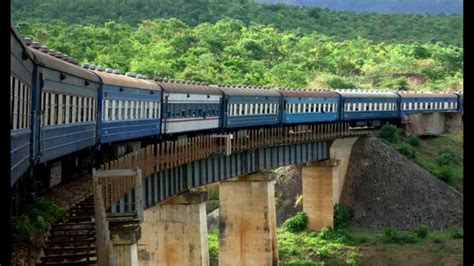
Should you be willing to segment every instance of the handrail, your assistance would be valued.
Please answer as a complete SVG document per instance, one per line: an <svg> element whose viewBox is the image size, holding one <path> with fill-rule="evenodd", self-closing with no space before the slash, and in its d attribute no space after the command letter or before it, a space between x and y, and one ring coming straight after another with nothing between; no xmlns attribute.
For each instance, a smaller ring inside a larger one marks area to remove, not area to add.
<svg viewBox="0 0 474 266"><path fill-rule="evenodd" d="M98 177L95 169L93 169L93 180L92 178L93 186L94 206L96 237L97 259L100 266L117 266L117 258L113 253L113 249L112 242L110 238L110 233L103 200L102 193L102 188L98 181Z"/></svg>

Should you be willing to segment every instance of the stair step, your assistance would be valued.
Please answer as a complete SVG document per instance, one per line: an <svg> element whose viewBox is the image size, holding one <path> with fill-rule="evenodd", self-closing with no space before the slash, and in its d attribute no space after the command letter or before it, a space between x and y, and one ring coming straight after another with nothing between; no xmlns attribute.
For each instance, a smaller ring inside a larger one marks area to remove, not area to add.
<svg viewBox="0 0 474 266"><path fill-rule="evenodd" d="M91 261L77 262L57 262L39 263L35 265L39 266L58 265L91 265L98 266L97 260L89 260Z"/></svg>
<svg viewBox="0 0 474 266"><path fill-rule="evenodd" d="M42 263L55 262L85 262L94 260L95 261L97 260L97 256L95 252L93 253L79 253L67 255L50 255L42 257L41 260Z"/></svg>
<svg viewBox="0 0 474 266"><path fill-rule="evenodd" d="M52 226L51 230L58 231L79 230L86 230L88 229L93 230L95 229L95 225L92 221L91 223L85 224L57 224Z"/></svg>
<svg viewBox="0 0 474 266"><path fill-rule="evenodd" d="M54 254L58 255L63 254L71 254L71 252L81 251L83 252L87 252L96 251L96 247L94 246L89 246L87 247L57 247L47 248L43 248L43 252L47 255Z"/></svg>
<svg viewBox="0 0 474 266"><path fill-rule="evenodd" d="M85 232L87 233L80 234L62 235L53 234L48 236L48 240L52 241L62 239L73 241L79 240L87 240L87 239L95 237L95 232Z"/></svg>
<svg viewBox="0 0 474 266"><path fill-rule="evenodd" d="M90 260L96 258L97 256L96 252L94 251L95 252L76 253L72 254L52 255L47 255L42 257L41 260L42 262L53 261L62 261L69 260L67 261L76 260L74 261L81 260Z"/></svg>

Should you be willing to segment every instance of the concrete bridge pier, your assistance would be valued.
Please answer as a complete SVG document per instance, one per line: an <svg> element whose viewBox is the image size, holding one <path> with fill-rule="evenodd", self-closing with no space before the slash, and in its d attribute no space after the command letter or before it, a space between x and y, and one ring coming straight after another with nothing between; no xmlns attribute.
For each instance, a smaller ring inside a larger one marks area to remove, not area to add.
<svg viewBox="0 0 474 266"><path fill-rule="evenodd" d="M302 176L303 210L308 218L308 228L311 230L321 230L325 225L333 229L334 204L339 203L344 182L349 163L352 147L359 137L352 137L354 138L335 139L331 145L328 160L311 162L302 166Z"/></svg>
<svg viewBox="0 0 474 266"><path fill-rule="evenodd" d="M206 206L207 196L207 192L188 192L172 198L162 203L144 210L144 222L141 226L142 230L142 237L139 242L138 249L140 265L209 265Z"/></svg>
<svg viewBox="0 0 474 266"><path fill-rule="evenodd" d="M117 260L117 265L122 265L139 266L138 261L137 242L140 237L139 224L128 222L109 222L109 227L111 238L113 245L113 253Z"/></svg>
<svg viewBox="0 0 474 266"><path fill-rule="evenodd" d="M219 217L220 223L219 227L220 231L219 265L223 266L234 265L278 265L278 254L276 232L276 216L274 190L275 178L275 174L270 172L261 172L240 177L220 182L220 202Z"/></svg>

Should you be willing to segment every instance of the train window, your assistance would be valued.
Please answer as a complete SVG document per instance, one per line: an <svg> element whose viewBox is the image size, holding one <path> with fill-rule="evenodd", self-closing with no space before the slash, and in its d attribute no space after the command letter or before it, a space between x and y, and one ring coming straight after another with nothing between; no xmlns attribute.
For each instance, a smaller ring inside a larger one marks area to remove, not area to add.
<svg viewBox="0 0 474 266"><path fill-rule="evenodd" d="M432 109L431 106L432 108L431 104L432 103L427 103L427 109Z"/></svg>
<svg viewBox="0 0 474 266"><path fill-rule="evenodd" d="M54 125L56 121L55 120L56 111L57 107L56 98L56 94L52 93L49 93L49 104L50 108L49 121L48 125Z"/></svg>
<svg viewBox="0 0 474 266"><path fill-rule="evenodd" d="M87 118L87 109L86 102L87 98L85 97L81 97L82 100L81 101L80 112L81 110L81 121L79 122L85 122Z"/></svg>
<svg viewBox="0 0 474 266"><path fill-rule="evenodd" d="M139 101L135 101L135 119L140 119L140 103Z"/></svg>
<svg viewBox="0 0 474 266"><path fill-rule="evenodd" d="M63 124L64 122L64 112L65 114L64 106L65 108L64 101L65 95L58 95L58 113L57 111L58 116L57 123L59 124Z"/></svg>
<svg viewBox="0 0 474 266"><path fill-rule="evenodd" d="M110 120L116 120L116 100L111 100L111 104L110 109L111 107L111 113Z"/></svg>

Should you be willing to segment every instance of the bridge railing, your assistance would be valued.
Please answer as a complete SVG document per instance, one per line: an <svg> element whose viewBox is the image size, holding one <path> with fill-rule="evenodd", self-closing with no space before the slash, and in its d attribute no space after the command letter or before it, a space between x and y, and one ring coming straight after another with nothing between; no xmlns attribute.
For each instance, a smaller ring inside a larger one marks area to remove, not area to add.
<svg viewBox="0 0 474 266"><path fill-rule="evenodd" d="M106 215L106 209L104 203L102 192L102 186L99 184L95 169L93 169L93 177L92 182L94 202L94 212L96 235L97 259L99 265L113 266L117 265L117 258L113 253L113 249L112 242L110 236L109 226Z"/></svg>

